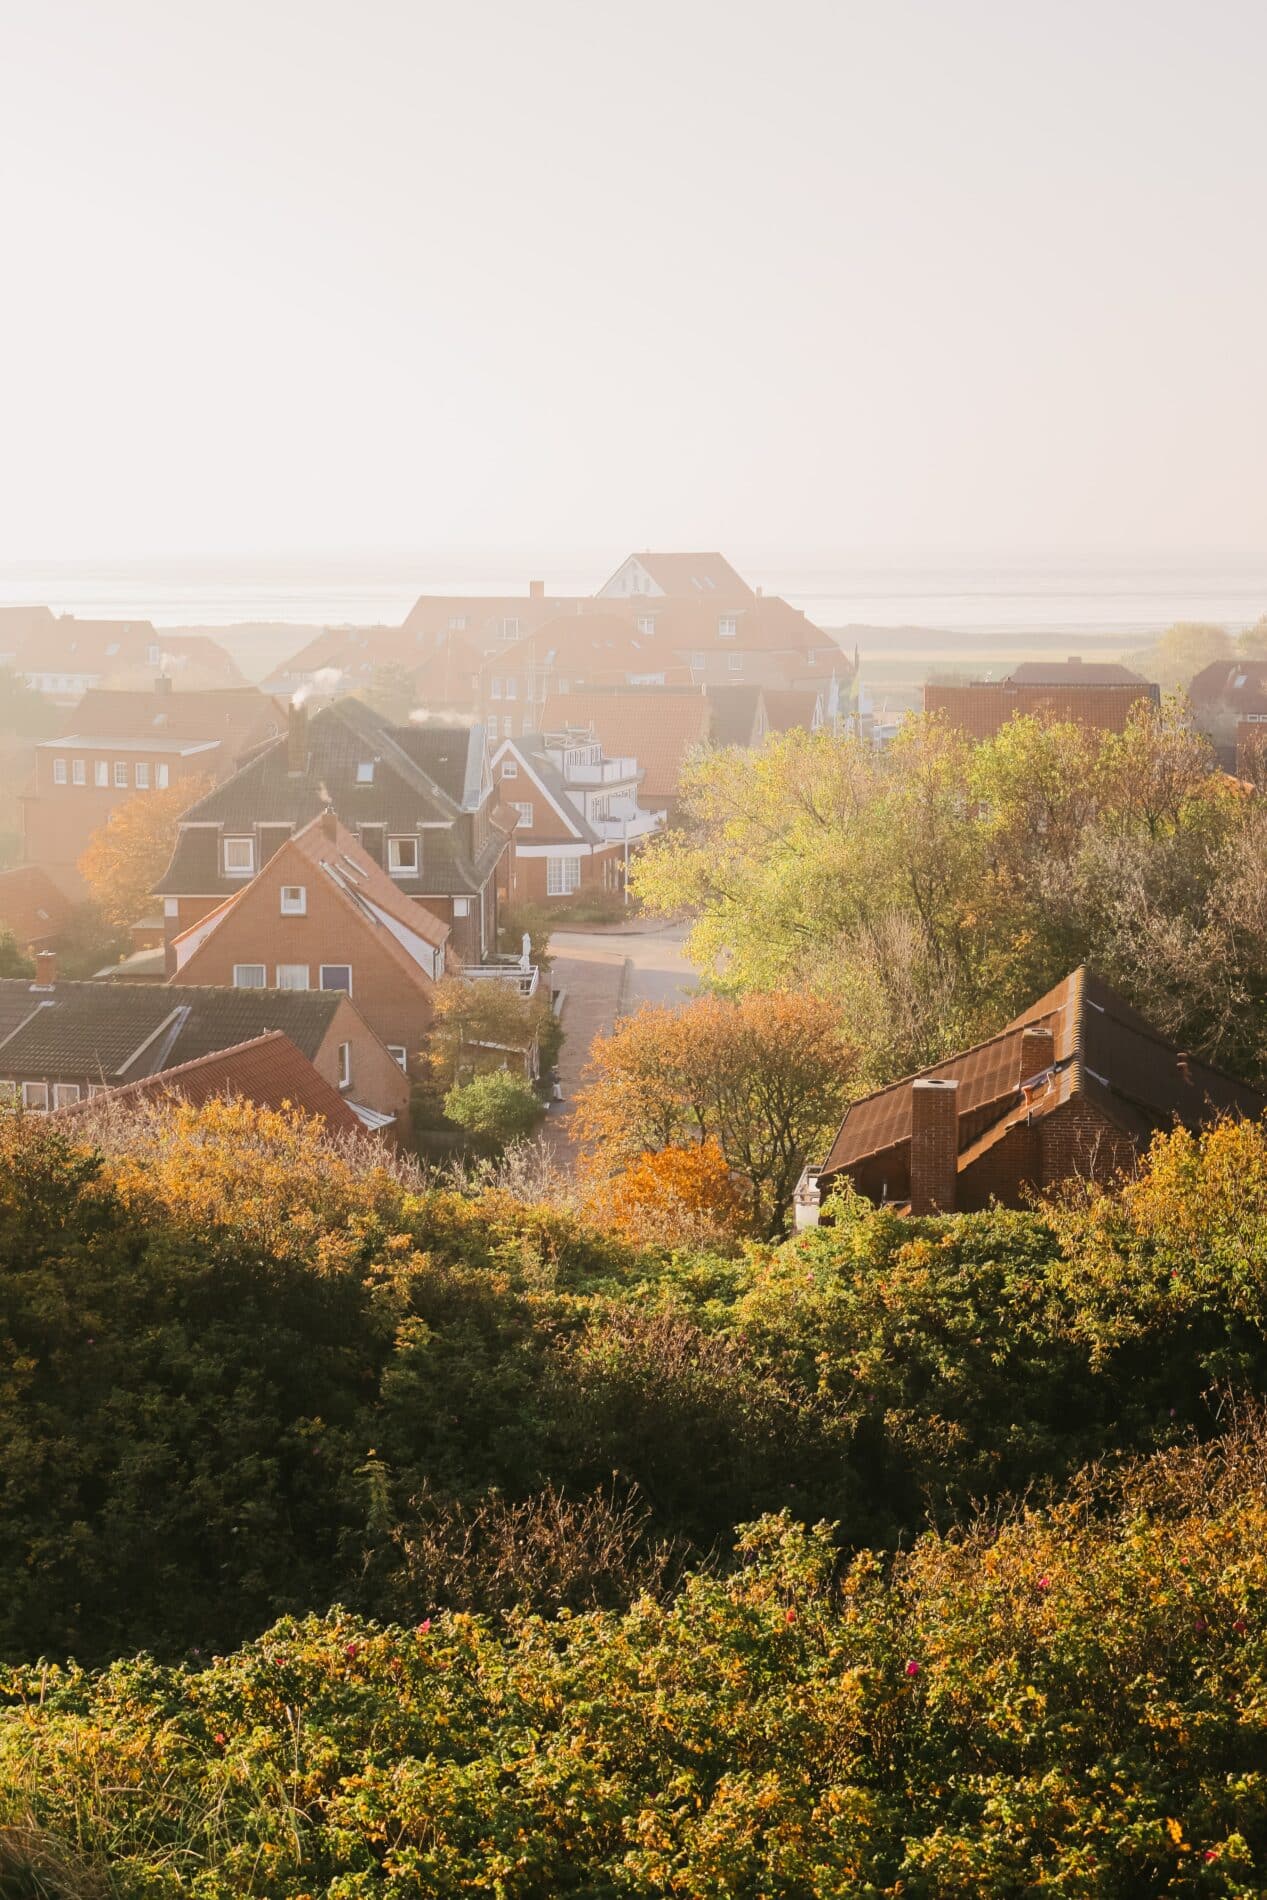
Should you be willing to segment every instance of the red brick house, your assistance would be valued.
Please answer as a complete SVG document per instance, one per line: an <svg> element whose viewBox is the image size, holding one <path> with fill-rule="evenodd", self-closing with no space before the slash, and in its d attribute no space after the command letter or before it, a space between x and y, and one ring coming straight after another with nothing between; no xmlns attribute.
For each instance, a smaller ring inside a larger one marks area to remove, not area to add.
<svg viewBox="0 0 1267 1900"><path fill-rule="evenodd" d="M76 865L94 832L104 825L117 807L140 793L164 789L185 779L223 781L255 749L276 737L285 727L285 712L270 698L251 685L209 690L174 690L170 677L162 676L147 690L90 689L69 717L66 734L37 743L33 786L23 798L24 859L45 869L76 899L85 893Z"/></svg>
<svg viewBox="0 0 1267 1900"><path fill-rule="evenodd" d="M255 754L238 772L183 815L171 864L157 885L168 943L219 906L261 870L288 839L329 808L404 896L448 926L454 954L466 965L482 965L496 950L498 874L509 852L512 824L501 809L481 726L431 720L397 727L357 699L346 696L309 715L305 704L290 707L287 734Z"/></svg>
<svg viewBox="0 0 1267 1900"><path fill-rule="evenodd" d="M178 675L191 687L243 686L242 676L227 650L207 635L165 635L146 621L92 621L63 613L31 629L14 655L14 668L30 687L61 704L72 705L85 691L105 685L138 685L162 675Z"/></svg>
<svg viewBox="0 0 1267 1900"><path fill-rule="evenodd" d="M930 681L924 686L923 704L925 713L941 713L975 740L992 739L1013 716L1036 716L1113 732L1125 731L1133 707L1141 701L1158 704L1159 689L1128 668L1114 663L1085 662L1075 656L1063 662L1031 662L1016 666L1004 680L967 682Z"/></svg>
<svg viewBox="0 0 1267 1900"><path fill-rule="evenodd" d="M342 992L241 989L57 980L56 955L47 951L38 957L36 979L0 979L0 1096L32 1112L47 1112L240 1046L273 1031L281 1032L344 1100L363 1126L374 1130L407 1123L410 1087L406 1076L362 1018L352 1000Z"/></svg>
<svg viewBox="0 0 1267 1900"><path fill-rule="evenodd" d="M820 1202L837 1182L848 1182L877 1204L894 1204L913 1214L979 1210L993 1202L1022 1207L1031 1192L1052 1189L1074 1176L1106 1182L1133 1164L1157 1131L1179 1123L1194 1130L1226 1114L1258 1117L1267 1107L1267 1097L1176 1049L1084 965L988 1041L850 1105L826 1160L798 1190L797 1225L814 1224Z"/></svg>
<svg viewBox="0 0 1267 1900"><path fill-rule="evenodd" d="M646 811L637 800L643 774L635 757L610 757L586 730L503 740L493 753L493 768L504 800L517 817L512 851L509 894L513 904L555 905L582 895L623 894L629 853L665 824L664 811Z"/></svg>
<svg viewBox="0 0 1267 1900"><path fill-rule="evenodd" d="M401 1068L415 1071L433 1017L435 986L449 967L449 927L405 894L330 811L282 842L259 873L203 919L169 941L168 952L174 982L241 988L336 991L346 994Z"/></svg>

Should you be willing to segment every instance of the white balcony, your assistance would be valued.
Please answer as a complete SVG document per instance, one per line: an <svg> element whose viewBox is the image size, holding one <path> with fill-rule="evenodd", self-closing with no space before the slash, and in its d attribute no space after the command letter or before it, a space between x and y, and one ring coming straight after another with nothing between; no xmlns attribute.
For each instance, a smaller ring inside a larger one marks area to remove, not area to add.
<svg viewBox="0 0 1267 1900"><path fill-rule="evenodd" d="M521 958L507 956L502 958L494 957L478 965L464 965L462 973L464 980L472 982L484 982L491 981L506 984L516 989L518 994L527 999L535 995L540 981L540 968L532 963L525 967Z"/></svg>
<svg viewBox="0 0 1267 1900"><path fill-rule="evenodd" d="M570 762L563 769L566 782L569 786L608 786L623 783L636 783L641 776L636 758L630 757L605 759L598 764L581 764Z"/></svg>
<svg viewBox="0 0 1267 1900"><path fill-rule="evenodd" d="M593 828L604 842L635 842L650 835L663 827L666 820L666 813L640 810L627 817L612 817L592 820Z"/></svg>

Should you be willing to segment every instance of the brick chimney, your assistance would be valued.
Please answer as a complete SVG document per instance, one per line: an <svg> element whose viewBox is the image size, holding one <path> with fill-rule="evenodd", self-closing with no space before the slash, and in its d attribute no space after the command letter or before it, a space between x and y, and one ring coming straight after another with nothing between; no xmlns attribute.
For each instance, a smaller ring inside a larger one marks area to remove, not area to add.
<svg viewBox="0 0 1267 1900"><path fill-rule="evenodd" d="M288 774L301 775L306 771L308 758L308 717L306 704L295 704L293 700L289 710L288 727Z"/></svg>
<svg viewBox="0 0 1267 1900"><path fill-rule="evenodd" d="M920 1078L912 1082L910 1161L909 1165L911 1214L953 1213L956 1200L958 1143L958 1082Z"/></svg>
<svg viewBox="0 0 1267 1900"><path fill-rule="evenodd" d="M540 580L533 580L529 582L529 599L536 601L544 600L544 582Z"/></svg>
<svg viewBox="0 0 1267 1900"><path fill-rule="evenodd" d="M1054 1034L1050 1026L1028 1025L1022 1029L1019 1063L1018 1085L1051 1068L1054 1063Z"/></svg>
<svg viewBox="0 0 1267 1900"><path fill-rule="evenodd" d="M326 839L332 842L337 841L338 829L338 821L333 808L327 806L323 811L321 817L321 827L323 835Z"/></svg>
<svg viewBox="0 0 1267 1900"><path fill-rule="evenodd" d="M161 673L156 676L154 684L156 693L163 694L170 694L173 689L172 677L165 673Z"/></svg>
<svg viewBox="0 0 1267 1900"><path fill-rule="evenodd" d="M38 952L35 957L36 973L35 983L40 987L52 987L57 983L58 959L55 950L47 949Z"/></svg>

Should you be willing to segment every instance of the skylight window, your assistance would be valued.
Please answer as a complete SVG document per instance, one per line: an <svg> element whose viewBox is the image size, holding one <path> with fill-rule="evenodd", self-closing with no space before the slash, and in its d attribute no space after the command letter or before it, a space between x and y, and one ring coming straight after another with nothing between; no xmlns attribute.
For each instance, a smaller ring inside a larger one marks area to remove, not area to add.
<svg viewBox="0 0 1267 1900"><path fill-rule="evenodd" d="M375 768L373 761L362 761L357 764L356 771L356 784L373 784Z"/></svg>

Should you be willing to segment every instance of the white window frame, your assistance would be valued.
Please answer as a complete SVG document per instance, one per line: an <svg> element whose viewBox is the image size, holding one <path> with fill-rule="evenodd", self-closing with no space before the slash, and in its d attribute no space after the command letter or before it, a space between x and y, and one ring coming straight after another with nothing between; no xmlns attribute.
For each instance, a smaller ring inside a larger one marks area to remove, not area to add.
<svg viewBox="0 0 1267 1900"><path fill-rule="evenodd" d="M519 816L519 828L524 830L533 828L535 809L531 802L523 801L511 801L511 807Z"/></svg>
<svg viewBox="0 0 1267 1900"><path fill-rule="evenodd" d="M156 789L166 789L169 784L169 766L165 763L159 763L156 767Z"/></svg>
<svg viewBox="0 0 1267 1900"><path fill-rule="evenodd" d="M286 916L306 916L306 885L281 885L280 890L280 914Z"/></svg>
<svg viewBox="0 0 1267 1900"><path fill-rule="evenodd" d="M547 896L565 896L573 894L580 886L581 863L578 857L547 857Z"/></svg>
<svg viewBox="0 0 1267 1900"><path fill-rule="evenodd" d="M359 785L370 784L374 783L375 769L375 761L359 761L356 767L355 782Z"/></svg>
<svg viewBox="0 0 1267 1900"><path fill-rule="evenodd" d="M243 963L233 965L233 987L240 989L263 989L267 987L267 967L262 963ZM244 972L259 972L259 982L243 981Z"/></svg>
<svg viewBox="0 0 1267 1900"><path fill-rule="evenodd" d="M638 616L635 622L636 629L639 634L645 636L653 636L655 631L655 621L654 616Z"/></svg>
<svg viewBox="0 0 1267 1900"><path fill-rule="evenodd" d="M719 618L717 625L718 638L728 639L737 637L738 627L737 617L728 615Z"/></svg>
<svg viewBox="0 0 1267 1900"><path fill-rule="evenodd" d="M55 784L64 785L68 783L68 764L65 757L58 757L53 759L53 779Z"/></svg>
<svg viewBox="0 0 1267 1900"><path fill-rule="evenodd" d="M733 653L728 655L728 671L732 674L738 674L742 672L743 666L743 655L740 653Z"/></svg>
<svg viewBox="0 0 1267 1900"><path fill-rule="evenodd" d="M469 917L471 899L464 896L458 896L453 899L453 914L455 919Z"/></svg>
<svg viewBox="0 0 1267 1900"><path fill-rule="evenodd" d="M401 878L416 877L419 873L421 860L420 841L416 834L389 837L387 843L387 868L391 876ZM399 848L402 844L411 846L413 854L412 862L402 862Z"/></svg>
<svg viewBox="0 0 1267 1900"><path fill-rule="evenodd" d="M507 676L505 683L505 699L515 701L518 697L518 676Z"/></svg>
<svg viewBox="0 0 1267 1900"><path fill-rule="evenodd" d="M495 700L500 700L503 696L503 681L501 676L490 678L490 697Z"/></svg>
<svg viewBox="0 0 1267 1900"><path fill-rule="evenodd" d="M68 1107L80 1101L82 1092L79 1083L54 1083L53 1088L53 1108Z"/></svg>
<svg viewBox="0 0 1267 1900"><path fill-rule="evenodd" d="M94 783L97 788L108 788L110 775L108 761L99 759L94 762Z"/></svg>
<svg viewBox="0 0 1267 1900"><path fill-rule="evenodd" d="M305 991L310 990L310 966L306 963L277 963L275 967L275 986L278 990ZM302 973L303 981L299 982L292 979Z"/></svg>
<svg viewBox="0 0 1267 1900"><path fill-rule="evenodd" d="M74 758L72 762L72 783L77 786L86 786L87 781L86 762L83 758Z"/></svg>
<svg viewBox="0 0 1267 1900"><path fill-rule="evenodd" d="M21 1085L22 1106L28 1112L48 1113L48 1083L41 1081L24 1081Z"/></svg>
<svg viewBox="0 0 1267 1900"><path fill-rule="evenodd" d="M387 1053L402 1071L407 1071L408 1059L408 1053L406 1045L386 1045Z"/></svg>
<svg viewBox="0 0 1267 1900"><path fill-rule="evenodd" d="M352 1083L351 1042L346 1041L339 1044L337 1053L338 1065L338 1086L341 1090L350 1088Z"/></svg>
<svg viewBox="0 0 1267 1900"><path fill-rule="evenodd" d="M519 773L518 763L512 759L507 759L502 762L501 769L501 778L506 779L514 779L518 777Z"/></svg>
<svg viewBox="0 0 1267 1900"><path fill-rule="evenodd" d="M223 869L225 877L248 878L255 876L256 866L256 842L254 836L233 835L223 839ZM230 846L246 846L247 862L244 866L236 866L230 863Z"/></svg>
<svg viewBox="0 0 1267 1900"><path fill-rule="evenodd" d="M324 992L352 995L353 971L351 964L324 964L319 965L319 988ZM326 979L327 971L347 971L347 988L340 984L327 984Z"/></svg>
<svg viewBox="0 0 1267 1900"><path fill-rule="evenodd" d="M135 784L138 789L150 789L150 767L148 762L138 761L135 766Z"/></svg>
<svg viewBox="0 0 1267 1900"><path fill-rule="evenodd" d="M126 761L115 761L113 769L113 784L116 789L127 789L129 784L128 773L128 766Z"/></svg>
<svg viewBox="0 0 1267 1900"><path fill-rule="evenodd" d="M503 718L503 737L508 738L512 737L514 724L512 716L508 715Z"/></svg>

